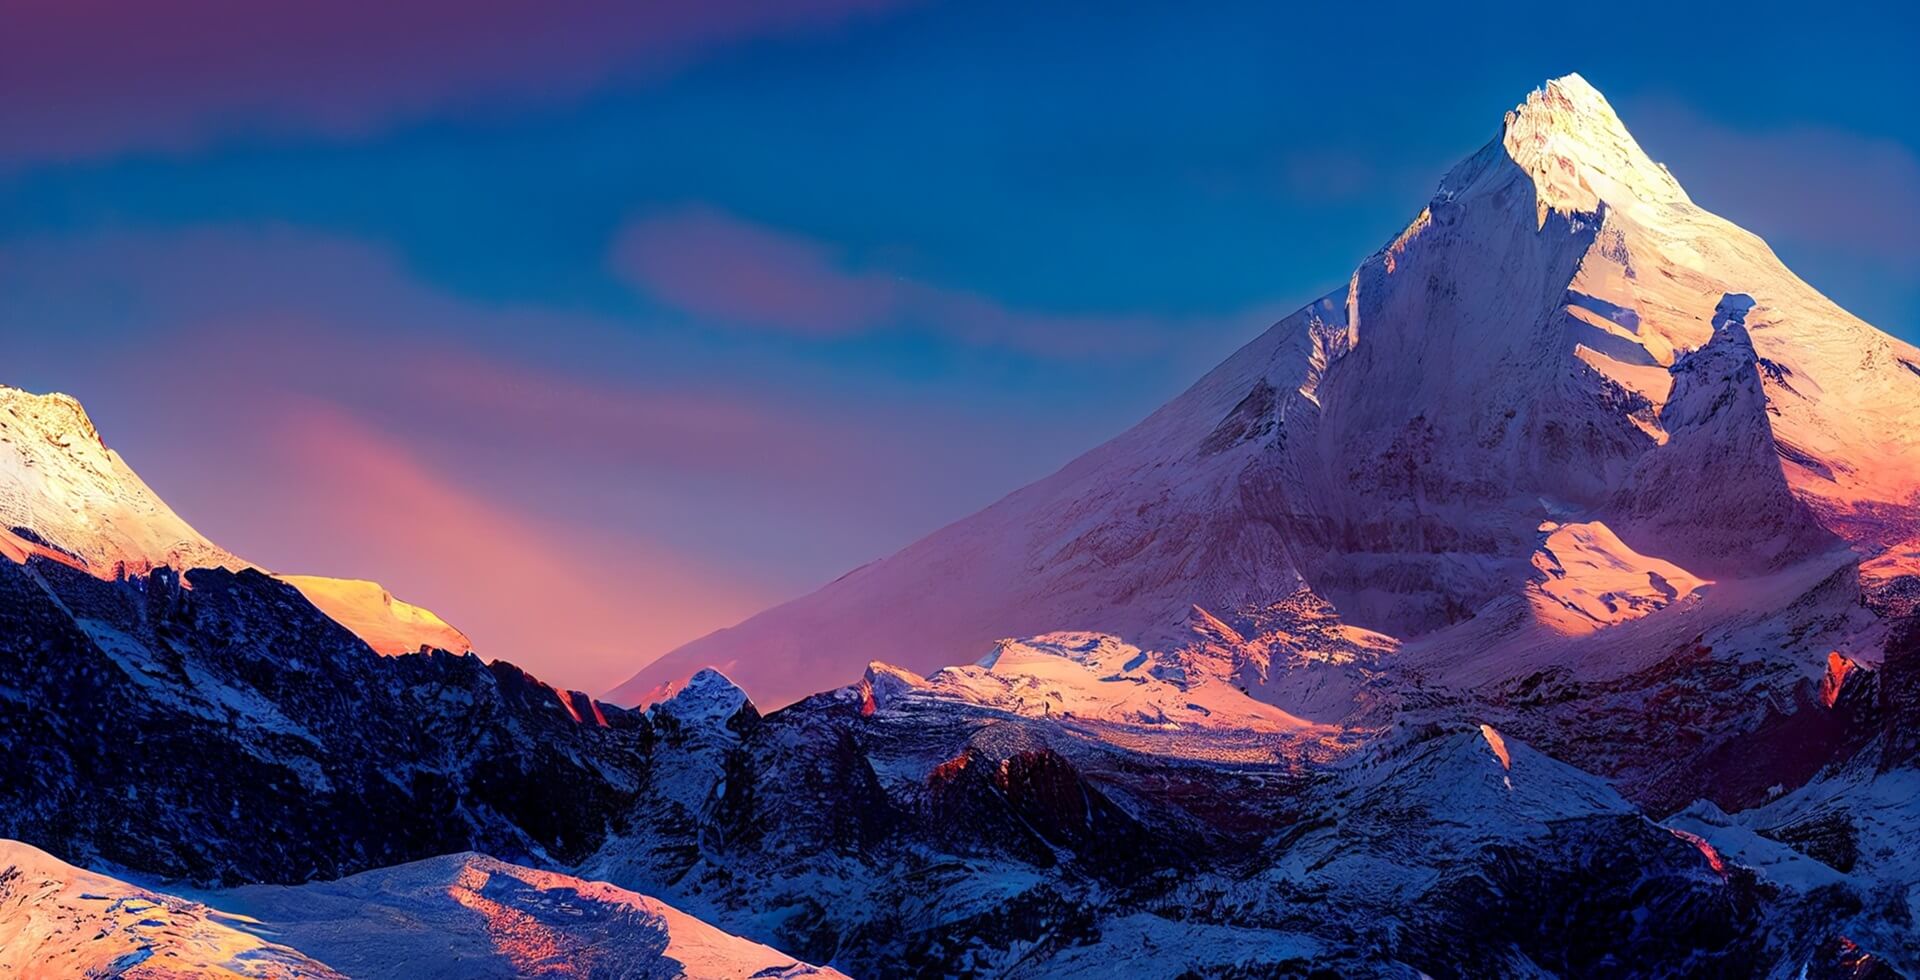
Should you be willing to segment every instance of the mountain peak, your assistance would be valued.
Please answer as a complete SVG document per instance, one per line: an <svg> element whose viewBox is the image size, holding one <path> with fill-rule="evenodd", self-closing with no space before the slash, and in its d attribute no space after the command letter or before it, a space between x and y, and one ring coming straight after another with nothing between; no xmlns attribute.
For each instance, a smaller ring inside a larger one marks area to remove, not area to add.
<svg viewBox="0 0 1920 980"><path fill-rule="evenodd" d="M1639 145L1603 94L1575 72L1547 81L1505 116L1500 143L1509 158L1533 179L1542 207L1593 212L1601 202L1616 208L1689 202L1686 193L1665 167L1652 160Z"/></svg>

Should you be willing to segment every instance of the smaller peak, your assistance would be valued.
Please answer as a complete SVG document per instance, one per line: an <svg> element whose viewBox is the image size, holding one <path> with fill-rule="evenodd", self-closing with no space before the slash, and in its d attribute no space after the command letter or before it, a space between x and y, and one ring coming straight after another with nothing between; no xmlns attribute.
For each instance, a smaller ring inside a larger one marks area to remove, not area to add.
<svg viewBox="0 0 1920 980"><path fill-rule="evenodd" d="M25 529L34 541L81 562L91 573L110 580L125 575L142 576L162 565L178 569L218 567L243 568L248 564L208 541L171 510L106 444L80 401L63 393L42 394L0 385L0 472L6 485L0 487L0 528Z"/></svg>
<svg viewBox="0 0 1920 980"><path fill-rule="evenodd" d="M923 690L929 686L927 679L920 675L904 668L878 661L871 661L868 666L861 681L853 687L862 702L861 713L869 716L892 705L897 699L914 691Z"/></svg>
<svg viewBox="0 0 1920 980"><path fill-rule="evenodd" d="M711 691L742 691L739 687L719 669L704 666L690 677L679 693L684 694Z"/></svg>
<svg viewBox="0 0 1920 980"><path fill-rule="evenodd" d="M320 611L357 635L377 652L387 655L414 653L423 646L458 653L469 652L472 648L471 639L430 610L398 599L380 583L361 579L338 579L321 576L281 575L279 579L297 590Z"/></svg>
<svg viewBox="0 0 1920 980"><path fill-rule="evenodd" d="M653 705L651 711L668 715L683 723L724 722L743 711L752 709L752 703L744 690L715 668L706 667L697 671L682 684L667 687L665 698Z"/></svg>

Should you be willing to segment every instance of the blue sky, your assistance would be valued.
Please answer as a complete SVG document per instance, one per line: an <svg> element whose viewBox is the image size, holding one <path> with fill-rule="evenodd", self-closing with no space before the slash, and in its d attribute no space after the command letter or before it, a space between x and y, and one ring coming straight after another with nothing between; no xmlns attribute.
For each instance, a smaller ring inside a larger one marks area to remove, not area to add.
<svg viewBox="0 0 1920 980"><path fill-rule="evenodd" d="M1409 219L1446 168L1494 135L1504 112L1547 76L1581 71L1701 203L1761 234L1804 277L1883 330L1920 341L1920 127L1910 11L1755 4L1731 13L1664 3L1477 10L1439 5L1085 4L838 2L673 4L419 5L403 17L366 2L301 13L233 0L190 0L152 24L100 0L45 10L0 0L15 25L0 46L0 85L26 96L0 108L0 322L12 341L5 383L77 394L114 445L188 518L225 545L275 569L375 578L466 628L483 649L575 686L609 685L668 647L877 557L1051 469L1142 416L1280 315L1330 288ZM556 590L574 595L564 617L543 614Z"/></svg>

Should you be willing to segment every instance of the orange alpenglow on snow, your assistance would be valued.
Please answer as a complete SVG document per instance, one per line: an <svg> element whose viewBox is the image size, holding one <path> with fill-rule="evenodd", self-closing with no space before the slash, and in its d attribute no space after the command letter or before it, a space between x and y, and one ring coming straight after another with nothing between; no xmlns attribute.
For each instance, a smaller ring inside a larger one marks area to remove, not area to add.
<svg viewBox="0 0 1920 980"><path fill-rule="evenodd" d="M422 647L463 653L471 651L471 643L465 635L429 610L398 600L376 582L298 575L282 575L281 580L298 589L315 607L357 635L378 653L393 655L415 652Z"/></svg>
<svg viewBox="0 0 1920 980"><path fill-rule="evenodd" d="M1724 860L1716 848L1704 838L1684 830L1669 827L1668 830L1677 838L1693 845L1704 856L1712 870L1723 878L1728 876Z"/></svg>
<svg viewBox="0 0 1920 980"><path fill-rule="evenodd" d="M1668 561L1641 554L1625 544L1604 522L1541 525L1546 537L1532 561L1541 578L1529 595L1537 621L1560 634L1588 633L1646 615L1665 606L1691 597L1709 582Z"/></svg>
<svg viewBox="0 0 1920 980"><path fill-rule="evenodd" d="M1482 734L1488 745L1505 770L1511 771L1511 758L1503 737L1496 729L1489 725L1482 723L1479 727Z"/></svg>
<svg viewBox="0 0 1920 980"><path fill-rule="evenodd" d="M10 536L38 546L31 553L59 552L69 563L107 580L165 565L178 569L201 567L244 568L248 563L210 542L171 510L134 472L117 453L106 446L79 401L60 392L42 395L0 385L0 527L11 529ZM16 544L3 549L16 561L25 560Z"/></svg>
<svg viewBox="0 0 1920 980"><path fill-rule="evenodd" d="M1821 683L1820 696L1823 707L1834 708L1845 686L1847 679L1858 666L1855 662L1836 651L1829 652L1826 670Z"/></svg>
<svg viewBox="0 0 1920 980"><path fill-rule="evenodd" d="M842 978L837 971L806 965L772 948L734 936L657 900L609 884L508 864L476 854L421 863L424 868L452 860L461 862L445 892L453 902L480 916L497 955L509 961L521 976L585 977L602 975L602 970L571 965L579 958L578 937L561 925L532 913L545 903L529 903L528 908L517 908L489 894L497 886L502 896L524 900L526 893L575 896L571 901L620 911L642 929L650 928L661 933L663 966L678 966L678 973L662 969L659 974L734 980L768 976Z"/></svg>

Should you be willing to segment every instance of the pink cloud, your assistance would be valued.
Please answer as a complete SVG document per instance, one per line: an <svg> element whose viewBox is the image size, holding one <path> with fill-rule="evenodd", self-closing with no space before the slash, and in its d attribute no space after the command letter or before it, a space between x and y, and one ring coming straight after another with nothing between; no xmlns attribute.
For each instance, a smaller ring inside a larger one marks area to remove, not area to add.
<svg viewBox="0 0 1920 980"><path fill-rule="evenodd" d="M490 438L544 446L573 454L576 458L623 459L657 467L672 466L732 477L777 471L790 475L845 465L843 444L805 409L771 399L764 401L718 389L680 390L621 386L457 350L405 347L387 353L398 356L391 369L414 383L406 395L415 416L439 414L451 419L485 419Z"/></svg>
<svg viewBox="0 0 1920 980"><path fill-rule="evenodd" d="M552 310L471 304L423 286L388 253L355 240L310 234L287 228L210 227L165 233L125 232L0 246L0 314L30 322L39 307L72 311L73 297L106 296L104 318L130 332L129 342L117 349L144 376L218 376L230 395L272 400L284 392L337 401L458 432L479 427L493 443L532 446L546 459L565 457L732 477L776 467L792 475L845 464L845 452L809 406L736 378L665 378L616 370L653 359L630 343L631 329L595 317ZM594 373L531 356L527 348L594 352ZM44 351L66 362L72 352Z"/></svg>
<svg viewBox="0 0 1920 980"><path fill-rule="evenodd" d="M1047 358L1135 358L1157 356L1179 348L1187 337L1219 333L1225 323L1244 325L1279 318L1280 308L1236 312L1228 317L1158 317L1135 314L1082 314L1023 310L978 293L925 282L883 269L859 266L830 246L701 207L635 220L618 234L608 259L613 272L648 295L697 317L814 338L856 335L884 329L922 329L960 343Z"/></svg>
<svg viewBox="0 0 1920 980"><path fill-rule="evenodd" d="M615 244L611 262L616 272L660 299L693 314L815 335L852 334L875 327L897 314L907 288L883 274L846 271L839 256L826 246L747 223L707 209L691 209L637 222L624 229Z"/></svg>
<svg viewBox="0 0 1920 980"><path fill-rule="evenodd" d="M787 31L824 28L895 5L896 0L521 0L289 3L225 0L131 3L120 0L52 0L9 4L0 40L0 159L69 159L130 150L185 150L229 129L251 128L352 135L442 108L497 101L566 99L610 81L667 72L710 46Z"/></svg>
<svg viewBox="0 0 1920 980"><path fill-rule="evenodd" d="M662 510L690 487L734 496L800 524L833 521L827 534L849 534L887 510L920 527L944 483L1004 464L1007 435L986 403L913 397L894 378L859 387L798 368L778 352L714 353L706 338L568 310L474 302L442 292L414 277L394 255L366 243L287 227L208 226L196 228L45 237L0 245L0 320L21 325L27 336L11 348L5 381L69 389L104 409L139 392L168 406L133 423L218 434L247 420L232 408L296 395L350 407L359 416L439 435L422 451L448 459L487 460L487 480L501 488L526 479L532 465L577 467L574 481L622 487ZM1024 345L1060 321L1048 319L1029 330L996 304L935 290L948 314L1016 333ZM1213 331L1178 370L1200 370L1264 318L1256 312ZM1088 440L1082 419L1046 431L1063 452ZM836 513L846 501L860 501L858 523ZM1019 438L1040 438L1027 422ZM929 440L949 447L928 455Z"/></svg>
<svg viewBox="0 0 1920 980"><path fill-rule="evenodd" d="M574 371L546 367L431 337L369 334L362 324L328 318L284 318L270 314L212 320L172 337L158 363L178 363L183 371L232 378L227 394L269 404L293 396L352 405L359 414L404 420L412 429L445 432L439 443L448 456L473 447L510 454L531 464L573 468L576 480L626 467L728 480L779 472L789 478L815 477L854 465L844 440L813 406L796 406L781 398L728 391L718 385L672 389L637 379L622 385Z"/></svg>

